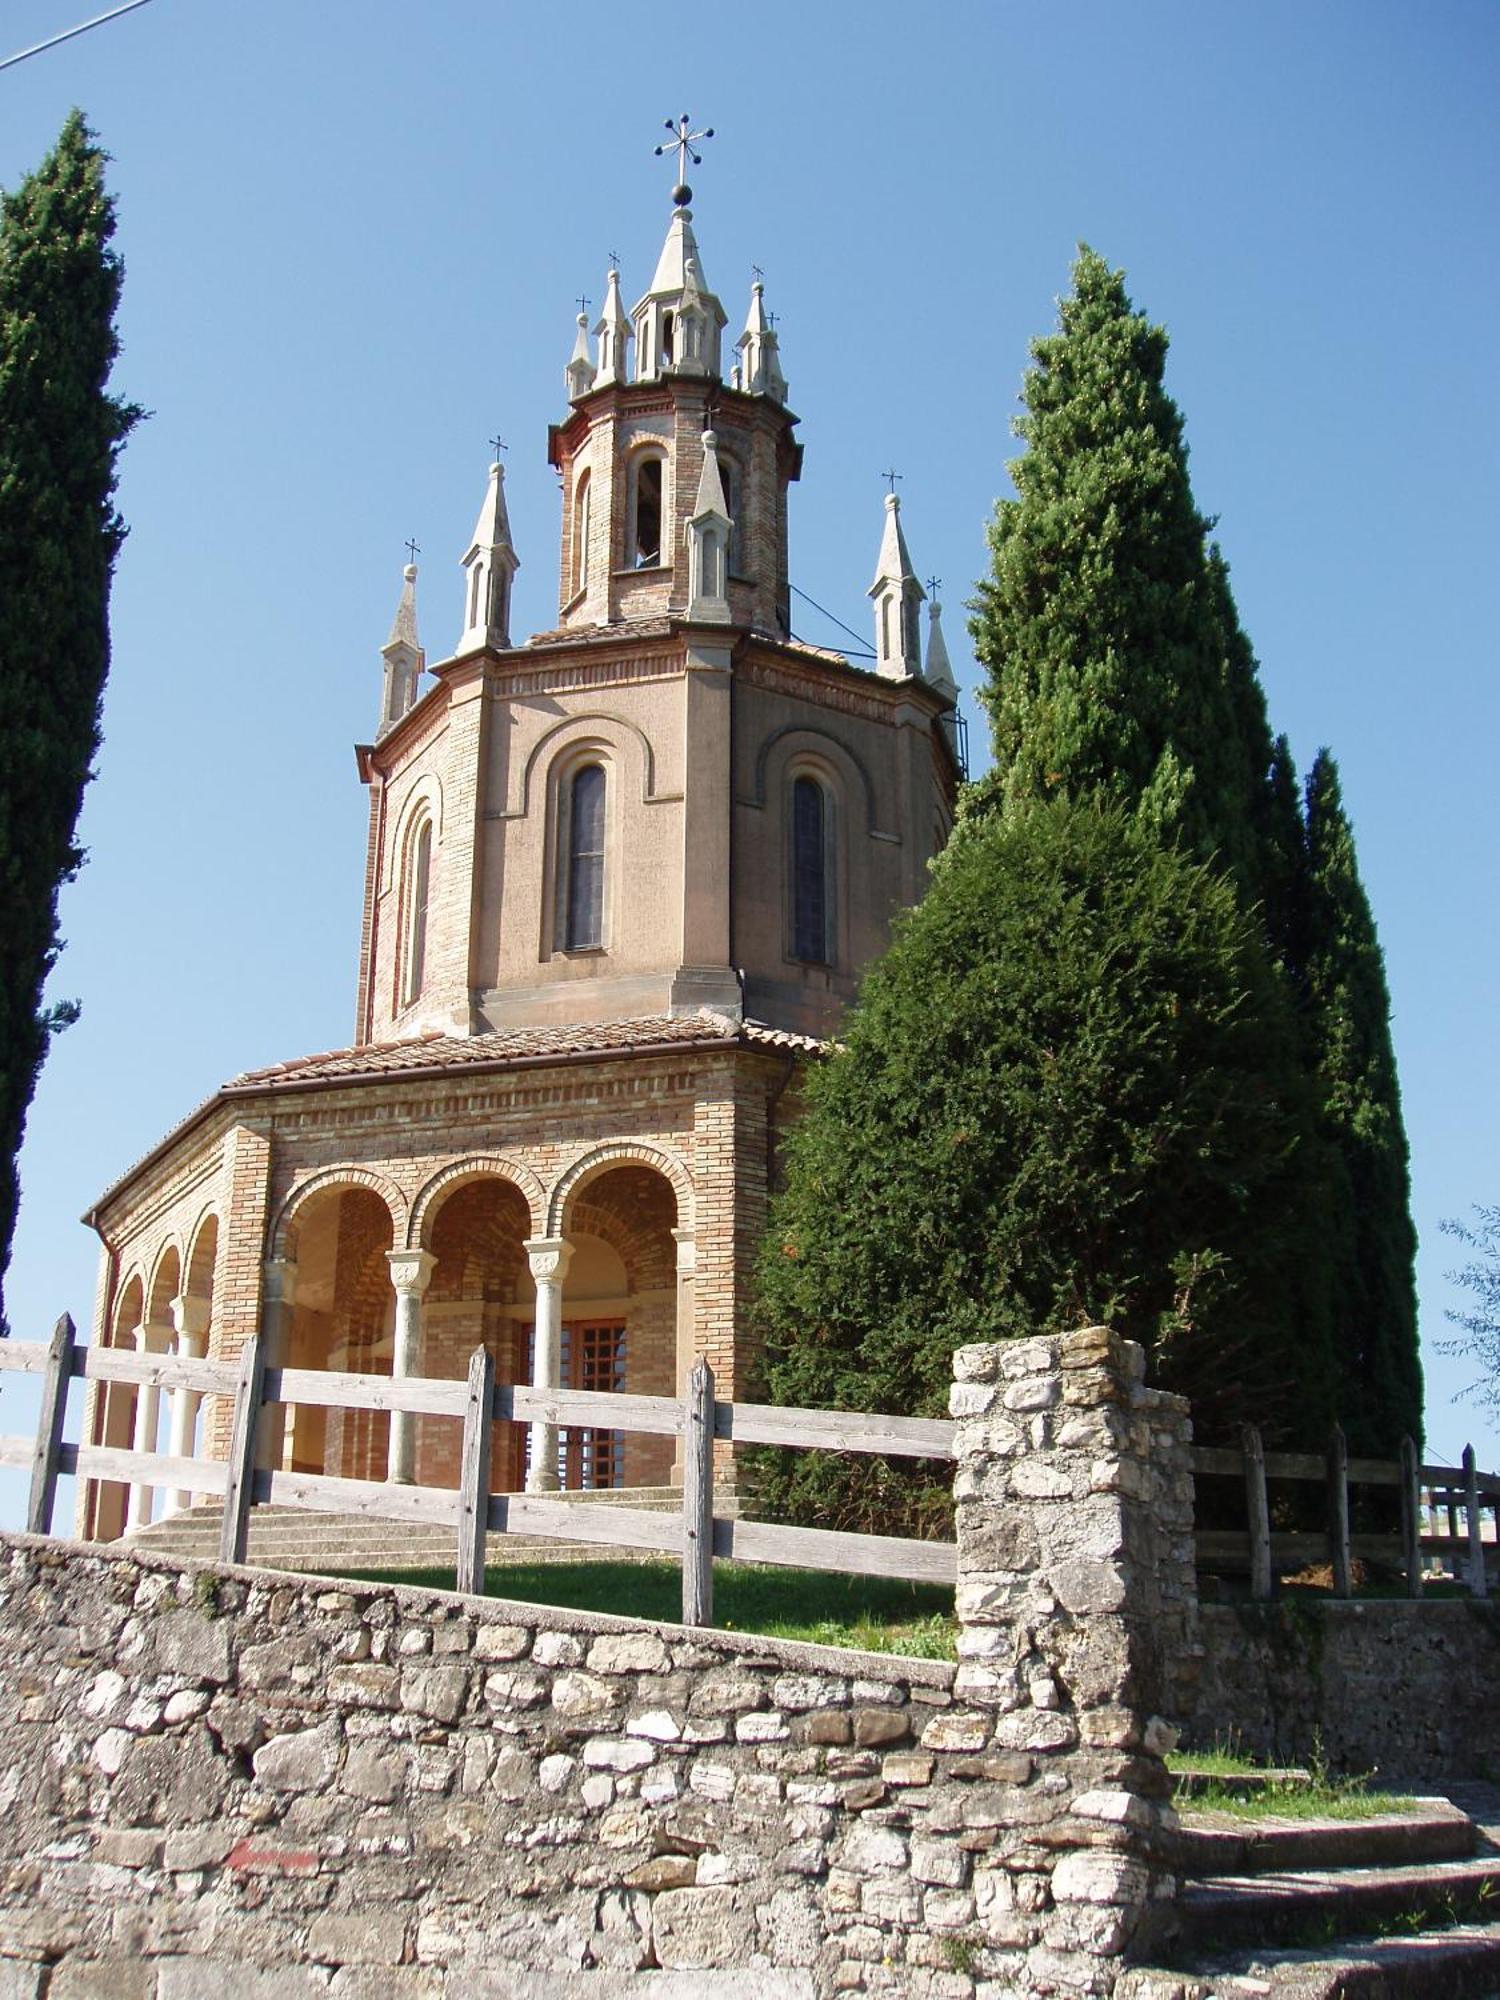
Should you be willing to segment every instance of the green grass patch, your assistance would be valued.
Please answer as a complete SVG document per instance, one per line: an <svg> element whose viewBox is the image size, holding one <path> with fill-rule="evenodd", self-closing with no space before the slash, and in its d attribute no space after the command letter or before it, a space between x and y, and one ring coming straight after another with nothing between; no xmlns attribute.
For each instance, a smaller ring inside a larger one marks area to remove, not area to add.
<svg viewBox="0 0 1500 2000"><path fill-rule="evenodd" d="M714 1622L717 1627L821 1644L925 1658L956 1659L956 1633L952 1590L941 1586L729 1562L714 1563ZM681 1571L674 1563L602 1561L499 1565L486 1570L485 1595L533 1603L673 1622L681 1618ZM453 1590L456 1572L450 1567L367 1572L364 1579Z"/></svg>
<svg viewBox="0 0 1500 2000"><path fill-rule="evenodd" d="M1180 1803L1191 1812L1211 1812L1249 1821L1266 1818L1353 1821L1413 1811L1416 1802L1409 1796L1365 1790L1366 1780L1353 1779L1316 1781L1307 1785L1270 1784L1250 1793L1235 1789L1231 1783L1211 1785Z"/></svg>
<svg viewBox="0 0 1500 2000"><path fill-rule="evenodd" d="M1199 1772L1211 1775L1255 1777L1261 1768L1250 1758L1228 1747L1216 1744L1213 1748L1205 1751L1174 1751L1167 1754L1164 1761L1170 1773Z"/></svg>

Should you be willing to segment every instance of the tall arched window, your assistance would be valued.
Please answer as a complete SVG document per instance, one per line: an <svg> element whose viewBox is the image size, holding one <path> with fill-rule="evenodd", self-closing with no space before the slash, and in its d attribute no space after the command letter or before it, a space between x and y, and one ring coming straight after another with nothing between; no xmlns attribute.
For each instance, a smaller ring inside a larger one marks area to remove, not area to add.
<svg viewBox="0 0 1500 2000"><path fill-rule="evenodd" d="M585 764L575 771L567 788L566 843L561 883L563 908L560 929L564 949L571 951L601 948L603 941L603 920L606 810L606 772L600 764Z"/></svg>
<svg viewBox="0 0 1500 2000"><path fill-rule="evenodd" d="M736 460L721 450L718 455L726 506L731 524L728 552L728 572L731 577L743 575L742 538L740 525L743 481L740 468Z"/></svg>
<svg viewBox="0 0 1500 2000"><path fill-rule="evenodd" d="M829 886L831 851L828 801L823 787L813 777L799 776L793 783L791 809L791 885L793 957L808 963L831 963Z"/></svg>
<svg viewBox="0 0 1500 2000"><path fill-rule="evenodd" d="M573 593L578 594L586 590L588 579L588 550L591 521L591 473L586 469L580 476L575 492L573 520Z"/></svg>
<svg viewBox="0 0 1500 2000"><path fill-rule="evenodd" d="M406 929L401 988L401 1006L409 1006L420 996L424 982L431 866L432 820L424 817L414 837L409 843L406 876Z"/></svg>
<svg viewBox="0 0 1500 2000"><path fill-rule="evenodd" d="M629 511L630 565L637 568L660 565L663 561L662 528L664 477L664 459L658 452L636 457L632 466L631 501Z"/></svg>

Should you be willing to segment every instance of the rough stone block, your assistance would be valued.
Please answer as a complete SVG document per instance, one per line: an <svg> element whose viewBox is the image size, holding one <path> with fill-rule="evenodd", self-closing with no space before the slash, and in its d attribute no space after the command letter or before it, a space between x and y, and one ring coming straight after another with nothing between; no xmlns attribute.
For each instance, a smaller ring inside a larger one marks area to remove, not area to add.
<svg viewBox="0 0 1500 2000"><path fill-rule="evenodd" d="M331 1781L337 1766L337 1746L329 1731L321 1728L273 1737L254 1755L253 1766L257 1781L269 1790L302 1793L319 1791Z"/></svg>
<svg viewBox="0 0 1500 2000"><path fill-rule="evenodd" d="M913 1878L920 1883L955 1889L965 1887L969 1879L970 1857L953 1843L923 1839L913 1836L910 1847L910 1867Z"/></svg>
<svg viewBox="0 0 1500 2000"><path fill-rule="evenodd" d="M473 1653L475 1658L485 1662L511 1660L524 1656L530 1648L532 1634L525 1628L518 1625L480 1625L474 1635Z"/></svg>
<svg viewBox="0 0 1500 2000"><path fill-rule="evenodd" d="M538 1632L533 1643L531 1656L538 1665L550 1667L569 1667L579 1665L584 1657L584 1645L574 1634L544 1630Z"/></svg>
<svg viewBox="0 0 1500 2000"><path fill-rule="evenodd" d="M737 1890L726 1887L692 1888L665 1891L656 1898L652 1914L652 1935L658 1961L664 1968L742 1967L754 1946L754 1918L741 1904Z"/></svg>
<svg viewBox="0 0 1500 2000"><path fill-rule="evenodd" d="M290 1965L257 1967L238 1962L189 1956L157 1959L157 2000L205 2000L205 1995L233 1995L233 2000L311 2000L311 1996L327 1997L328 1987L325 1975L309 1966Z"/></svg>
<svg viewBox="0 0 1500 2000"><path fill-rule="evenodd" d="M351 1748L339 1777L340 1788L352 1795L374 1804L386 1804L394 1800L401 1788L403 1774L401 1764L395 1756L378 1754L373 1748Z"/></svg>
<svg viewBox="0 0 1500 2000"><path fill-rule="evenodd" d="M331 1702L356 1708L378 1710L394 1710L398 1705L400 1678L398 1668L376 1663L345 1663L334 1667L328 1676L328 1694Z"/></svg>
<svg viewBox="0 0 1500 2000"><path fill-rule="evenodd" d="M395 1966L401 1962L407 1942L407 1920L399 1913L364 1910L356 1914L325 1912L314 1918L308 1933L308 1955L315 1961L332 1965Z"/></svg>
<svg viewBox="0 0 1500 2000"><path fill-rule="evenodd" d="M641 1769L653 1763L657 1754L649 1743L640 1740L597 1737L585 1743L582 1754L584 1764L593 1769L627 1772Z"/></svg>
<svg viewBox="0 0 1500 2000"><path fill-rule="evenodd" d="M908 1843L902 1835L892 1829L861 1821L852 1828L843 1842L839 1857L841 1869L858 1875L905 1870L908 1860Z"/></svg>
<svg viewBox="0 0 1500 2000"><path fill-rule="evenodd" d="M989 1742L996 1720L987 1714L963 1711L939 1712L929 1718L922 1730L921 1741L924 1748L930 1751L976 1751L985 1748Z"/></svg>
<svg viewBox="0 0 1500 2000"><path fill-rule="evenodd" d="M118 1958L89 1961L67 1960L57 1967L47 1987L48 2000L155 2000L157 1989L156 1971L149 1963ZM0 2000L9 2000L9 1988L0 1975ZM29 1990L34 1993L40 1990L34 1986Z"/></svg>
<svg viewBox="0 0 1500 2000"><path fill-rule="evenodd" d="M853 1717L853 1736L855 1744L862 1748L876 1748L904 1741L910 1734L910 1718L903 1710L895 1708L863 1706L855 1710Z"/></svg>
<svg viewBox="0 0 1500 2000"><path fill-rule="evenodd" d="M1123 1855L1091 1850L1080 1850L1062 1855L1053 1872L1051 1888L1054 1900L1059 1903L1074 1902L1111 1905L1132 1905L1145 1902L1150 1884L1149 1870L1142 1863Z"/></svg>
<svg viewBox="0 0 1500 2000"><path fill-rule="evenodd" d="M608 1634L596 1639L588 1652L587 1665L591 1672L607 1675L631 1673L665 1673L671 1670L671 1658L663 1641L654 1633ZM537 1656L541 1648L538 1640Z"/></svg>
<svg viewBox="0 0 1500 2000"><path fill-rule="evenodd" d="M470 1685L470 1674L467 1667L450 1664L402 1670L400 1699L402 1710L449 1724L455 1722L463 1711Z"/></svg>

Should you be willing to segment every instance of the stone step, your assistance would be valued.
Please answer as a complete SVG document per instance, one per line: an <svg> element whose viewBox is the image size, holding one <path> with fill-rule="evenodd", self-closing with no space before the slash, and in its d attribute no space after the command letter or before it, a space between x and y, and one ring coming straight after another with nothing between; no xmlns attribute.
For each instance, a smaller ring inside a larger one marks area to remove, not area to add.
<svg viewBox="0 0 1500 2000"><path fill-rule="evenodd" d="M1429 1924L1482 1915L1489 1909L1500 1909L1500 1858L1485 1856L1474 1859L1410 1865L1211 1876L1185 1883L1177 1898L1183 1943L1188 1950L1220 1950L1244 1945L1307 1944L1329 1937L1370 1937L1392 1922L1415 1931Z"/></svg>
<svg viewBox="0 0 1500 2000"><path fill-rule="evenodd" d="M1470 1816L1444 1798L1414 1799L1412 1810L1354 1820L1332 1818L1306 1819L1268 1815L1248 1821L1225 1813L1183 1811L1179 1836L1178 1873L1196 1876L1239 1876L1310 1869L1364 1868L1452 1860L1473 1855L1478 1833Z"/></svg>
<svg viewBox="0 0 1500 2000"><path fill-rule="evenodd" d="M1253 1950L1184 1968L1133 1967L1125 1972L1114 1988L1115 2000L1492 2000L1500 1991L1500 1924L1465 1924L1412 1936L1397 1936L1297 1950Z"/></svg>
<svg viewBox="0 0 1500 2000"><path fill-rule="evenodd" d="M1172 1768L1173 1792L1181 1798L1197 1798L1210 1791L1219 1791L1238 1798L1252 1798L1272 1788L1284 1790L1302 1790L1312 1787L1312 1772L1300 1767L1265 1767L1239 1772L1226 1772L1207 1767L1178 1764Z"/></svg>

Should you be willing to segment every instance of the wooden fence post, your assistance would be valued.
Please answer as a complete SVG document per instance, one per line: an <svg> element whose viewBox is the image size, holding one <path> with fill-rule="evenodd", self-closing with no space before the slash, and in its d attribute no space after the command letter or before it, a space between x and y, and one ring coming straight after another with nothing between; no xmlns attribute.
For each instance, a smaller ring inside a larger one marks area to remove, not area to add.
<svg viewBox="0 0 1500 2000"><path fill-rule="evenodd" d="M241 1354L234 1398L231 1436L228 1453L226 1487L221 1521L220 1560L229 1563L244 1563L247 1554L249 1518L254 1496L257 1445L264 1386L265 1354L258 1332L247 1341Z"/></svg>
<svg viewBox="0 0 1500 2000"><path fill-rule="evenodd" d="M713 1450L715 1421L713 1376L707 1361L700 1355L691 1366L684 1411L683 1490L682 1621L685 1626L711 1626L713 1615Z"/></svg>
<svg viewBox="0 0 1500 2000"><path fill-rule="evenodd" d="M495 1376L495 1358L482 1346L470 1358L462 1444L456 1585L460 1593L483 1594L485 1583L485 1561L491 1481L491 1453Z"/></svg>
<svg viewBox="0 0 1500 2000"><path fill-rule="evenodd" d="M1251 1561L1251 1597L1260 1602L1272 1597L1271 1551L1268 1504L1263 1446L1258 1427L1251 1425L1243 1428L1244 1471Z"/></svg>
<svg viewBox="0 0 1500 2000"><path fill-rule="evenodd" d="M76 1343L75 1327L70 1315L64 1313L56 1324L50 1340L41 1387L41 1399L33 1458L26 1524L27 1533L42 1535L51 1534L61 1444Z"/></svg>
<svg viewBox="0 0 1500 2000"><path fill-rule="evenodd" d="M1462 1464L1465 1480L1465 1504L1468 1544L1471 1594L1481 1599L1488 1595L1484 1547L1482 1539L1476 1458L1474 1447L1470 1444L1463 1449Z"/></svg>
<svg viewBox="0 0 1500 2000"><path fill-rule="evenodd" d="M1409 1436L1402 1439L1400 1451L1403 1563L1405 1568L1407 1596L1415 1600L1422 1595L1420 1492L1420 1465L1415 1443Z"/></svg>
<svg viewBox="0 0 1500 2000"><path fill-rule="evenodd" d="M1352 1593L1348 1491L1348 1459L1347 1442L1341 1426L1335 1424L1327 1455L1330 1553L1334 1595L1347 1599Z"/></svg>

